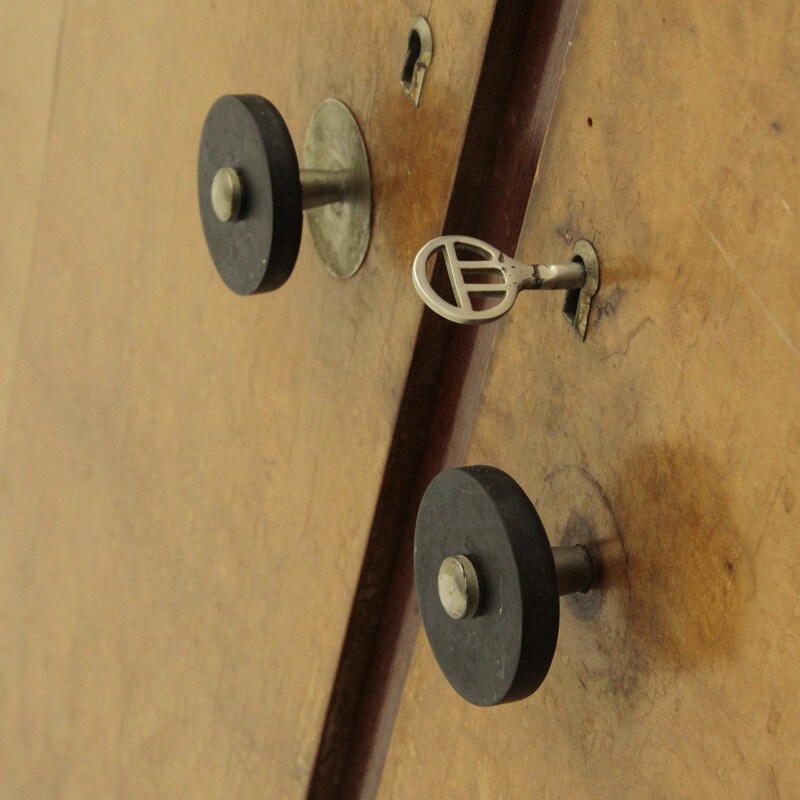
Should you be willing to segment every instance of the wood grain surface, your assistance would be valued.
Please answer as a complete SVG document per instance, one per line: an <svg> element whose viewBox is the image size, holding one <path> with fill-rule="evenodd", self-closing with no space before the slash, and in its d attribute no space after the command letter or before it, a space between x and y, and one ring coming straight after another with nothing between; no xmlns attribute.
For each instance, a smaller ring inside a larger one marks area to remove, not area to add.
<svg viewBox="0 0 800 800"><path fill-rule="evenodd" d="M800 297L798 266L800 191L796 178L800 136L800 22L794 3L600 2L583 0L518 253L529 260L566 256L577 237L592 239L602 263L601 287L584 344L560 317L561 296L522 295L499 328L467 459L511 472L533 499L554 543L586 542L604 567L603 590L563 600L560 643L546 684L527 701L492 709L472 708L455 694L439 671L423 633L418 639L385 770L381 798L457 793L489 798L793 797L800 784L796 745L800 735L800 544L797 537L800 485Z"/></svg>
<svg viewBox="0 0 800 800"><path fill-rule="evenodd" d="M8 417L8 405L16 358L20 326L40 198L39 189L41 183L63 14L63 0L36 0L30 3L4 3L0 9L0 124L0 152L5 176L0 183L0 208L4 208L4 220L0 227L0 269L2 273L2 289L0 293L0 453L3 445Z"/></svg>
<svg viewBox="0 0 800 800"><path fill-rule="evenodd" d="M436 51L417 110L399 88L408 24L419 9L409 2L359 3L106 3L78 0L65 5L52 99L29 129L46 147L38 217L27 238L33 247L22 310L11 327L13 358L7 437L0 459L0 771L3 797L291 797L306 792L421 312L407 272L418 245L441 231L492 13L492 3L434 3L428 11ZM215 97L230 92L262 92L282 110L298 147L314 106L331 94L349 104L363 130L371 160L374 192L373 240L366 262L356 277L345 283L327 275L306 236L293 279L275 295L243 299L225 290L207 254L197 211L195 172L200 126ZM52 45L52 25L40 34Z"/></svg>

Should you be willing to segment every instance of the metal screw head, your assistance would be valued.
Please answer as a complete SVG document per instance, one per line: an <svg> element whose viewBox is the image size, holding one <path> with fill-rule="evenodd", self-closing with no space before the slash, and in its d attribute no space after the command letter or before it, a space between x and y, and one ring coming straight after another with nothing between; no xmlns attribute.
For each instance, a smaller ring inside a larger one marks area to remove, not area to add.
<svg viewBox="0 0 800 800"><path fill-rule="evenodd" d="M211 200L213 209L219 220L223 222L234 221L238 218L241 209L242 189L241 181L237 172L233 168L225 167L217 171L212 182L211 191Z"/></svg>
<svg viewBox="0 0 800 800"><path fill-rule="evenodd" d="M445 558L440 567L438 575L438 591L441 604L448 615L454 619L472 618L477 611L480 598L479 581L474 567L466 556L459 555Z"/></svg>

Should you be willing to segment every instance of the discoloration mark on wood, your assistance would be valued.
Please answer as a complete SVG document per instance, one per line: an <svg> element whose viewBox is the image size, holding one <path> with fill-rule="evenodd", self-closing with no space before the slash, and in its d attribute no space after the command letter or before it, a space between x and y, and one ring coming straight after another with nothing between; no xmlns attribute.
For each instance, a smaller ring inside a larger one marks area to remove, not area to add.
<svg viewBox="0 0 800 800"><path fill-rule="evenodd" d="M620 479L625 482L611 491L614 496L626 498L619 510L622 527L626 532L630 555L629 565L632 588L632 646L639 654L639 666L670 670L694 668L733 655L740 635L742 618L756 589L750 552L745 546L730 512L732 500L726 493L725 470L691 445L684 445L646 448L621 463Z"/></svg>
<svg viewBox="0 0 800 800"><path fill-rule="evenodd" d="M784 509L788 515L794 510L797 501L795 492L787 485L782 492L782 499Z"/></svg>

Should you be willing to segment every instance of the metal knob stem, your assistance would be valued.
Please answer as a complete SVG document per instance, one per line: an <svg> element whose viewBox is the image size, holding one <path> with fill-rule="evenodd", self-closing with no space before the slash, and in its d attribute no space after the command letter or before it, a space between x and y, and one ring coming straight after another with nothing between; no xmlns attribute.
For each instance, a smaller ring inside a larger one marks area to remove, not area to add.
<svg viewBox="0 0 800 800"><path fill-rule="evenodd" d="M555 565L559 596L580 592L588 592L594 582L595 572L594 567L588 552L584 547L578 545L553 547L552 551Z"/></svg>
<svg viewBox="0 0 800 800"><path fill-rule="evenodd" d="M330 170L300 169L300 179L302 194L302 205L304 210L315 208L344 200L348 190L353 181L353 172L346 170Z"/></svg>
<svg viewBox="0 0 800 800"><path fill-rule="evenodd" d="M468 619L473 617L479 612L480 598L480 581L475 567L470 559L464 555L457 555L444 558L439 569L438 580L438 591L441 605L452 619ZM552 550L559 596L580 592L585 592L590 589L594 580L594 567L591 559L585 548L577 546L555 546Z"/></svg>
<svg viewBox="0 0 800 800"><path fill-rule="evenodd" d="M323 170L301 169L299 173L302 195L302 206L304 210L315 208L344 200L349 187L353 182L353 172L346 170ZM211 188L211 199L213 210L221 222L234 222L240 218L243 206L243 188L241 179L235 169L227 166L217 170Z"/></svg>

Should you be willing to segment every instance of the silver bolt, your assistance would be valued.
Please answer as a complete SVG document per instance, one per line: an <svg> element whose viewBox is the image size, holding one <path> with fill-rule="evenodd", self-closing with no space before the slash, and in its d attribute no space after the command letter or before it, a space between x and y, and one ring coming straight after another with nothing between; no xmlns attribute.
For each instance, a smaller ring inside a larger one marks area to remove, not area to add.
<svg viewBox="0 0 800 800"><path fill-rule="evenodd" d="M473 565L467 557L462 555L445 558L440 567L438 575L438 589L440 601L447 614L454 619L472 618L477 611L480 598L480 592L478 578Z"/></svg>
<svg viewBox="0 0 800 800"><path fill-rule="evenodd" d="M211 200L214 211L219 220L223 222L235 221L238 217L241 209L242 185L238 173L232 168L226 167L218 170L213 179L211 190Z"/></svg>

